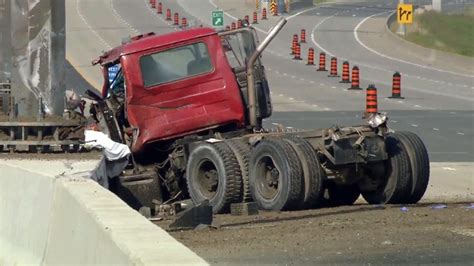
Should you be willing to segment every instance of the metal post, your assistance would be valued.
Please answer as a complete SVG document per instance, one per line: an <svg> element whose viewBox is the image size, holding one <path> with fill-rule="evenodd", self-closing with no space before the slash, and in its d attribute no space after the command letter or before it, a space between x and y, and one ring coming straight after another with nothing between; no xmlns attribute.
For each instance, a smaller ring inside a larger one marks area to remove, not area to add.
<svg viewBox="0 0 474 266"><path fill-rule="evenodd" d="M400 35L405 36L406 34L406 26L403 24L399 24L399 25L398 29L396 33ZM399 4L403 4L406 2L403 0L399 0Z"/></svg>

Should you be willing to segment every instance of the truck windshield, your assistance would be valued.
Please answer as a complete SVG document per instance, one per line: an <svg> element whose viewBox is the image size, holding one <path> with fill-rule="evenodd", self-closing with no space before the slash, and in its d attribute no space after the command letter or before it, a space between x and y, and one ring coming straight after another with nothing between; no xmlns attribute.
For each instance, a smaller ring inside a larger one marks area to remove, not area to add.
<svg viewBox="0 0 474 266"><path fill-rule="evenodd" d="M144 86L145 87L149 87L169 82L174 81L201 74L212 72L214 68L212 64L206 44L201 42L192 44L152 54L142 56L140 59L140 64Z"/></svg>

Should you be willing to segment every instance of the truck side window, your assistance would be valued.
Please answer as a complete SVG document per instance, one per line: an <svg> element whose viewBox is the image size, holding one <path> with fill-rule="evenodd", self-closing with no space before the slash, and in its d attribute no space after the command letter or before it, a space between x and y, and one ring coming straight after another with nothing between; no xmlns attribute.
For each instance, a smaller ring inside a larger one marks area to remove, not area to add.
<svg viewBox="0 0 474 266"><path fill-rule="evenodd" d="M182 79L193 76L213 71L214 68L211 61L207 47L203 42L197 43L175 48L149 55L145 55L140 58L140 66L144 83L144 87L148 87Z"/></svg>

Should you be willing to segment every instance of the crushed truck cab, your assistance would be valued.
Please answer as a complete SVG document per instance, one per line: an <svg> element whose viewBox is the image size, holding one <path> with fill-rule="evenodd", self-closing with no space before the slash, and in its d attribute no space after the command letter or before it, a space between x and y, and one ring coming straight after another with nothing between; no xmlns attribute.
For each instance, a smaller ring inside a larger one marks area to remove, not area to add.
<svg viewBox="0 0 474 266"><path fill-rule="evenodd" d="M135 135L132 145L132 150L139 153L148 143L187 135L217 127L230 126L236 129L245 127L244 107L237 82L231 67L228 62L221 44L221 39L214 30L207 28L198 28L187 31L180 31L166 35L158 36L151 34L139 36L101 56L97 62L103 66L104 75L108 77L108 66L119 64L123 72L124 84L126 88L126 117L130 127ZM101 95L105 96L109 94L110 86L107 79Z"/></svg>
<svg viewBox="0 0 474 266"><path fill-rule="evenodd" d="M429 161L424 144L415 134L407 132L393 133L387 126L387 117L382 114L366 115L367 124L355 126L335 126L331 128L299 131L269 130L262 127L262 120L272 115L270 88L261 59L262 52L285 24L286 20L282 19L261 43L252 27L220 32L207 28L194 28L162 35L150 33L129 38L120 46L105 53L92 63L101 66L104 79L102 94L89 93L96 101L91 110L92 117L105 124L109 135L113 140L127 144L133 152L130 171L117 178L116 192L134 207L159 205L189 198L196 204L208 200L215 213L228 212L231 204L255 201L262 210L289 210L313 208L328 204L352 204L361 194L370 203L414 203L421 199L426 189L429 177Z"/></svg>

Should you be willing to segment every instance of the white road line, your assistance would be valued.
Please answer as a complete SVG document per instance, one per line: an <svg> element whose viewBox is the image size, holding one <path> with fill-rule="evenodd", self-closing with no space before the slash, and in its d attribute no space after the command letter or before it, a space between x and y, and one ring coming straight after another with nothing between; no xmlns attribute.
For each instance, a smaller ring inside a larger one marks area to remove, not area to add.
<svg viewBox="0 0 474 266"><path fill-rule="evenodd" d="M377 13L367 17L360 22L354 29L354 36L357 42L363 47L369 51L377 55L385 58L391 60L411 65L426 69L432 70L444 73L448 73L454 75L465 77L474 77L474 75L468 75L454 72L440 69L424 65L422 65L414 63L397 58L392 57L379 52L369 47L363 43L360 39L358 35L358 30L362 24L364 24L368 19L393 11L384 11L386 12Z"/></svg>
<svg viewBox="0 0 474 266"><path fill-rule="evenodd" d="M335 56L334 55L325 49L317 43L315 39L315 35L314 33L319 26L329 19L330 19L338 15L338 13L334 13L336 14L327 17L323 19L318 23L314 26L311 32L311 39L314 44L327 55L333 57L331 56Z"/></svg>
<svg viewBox="0 0 474 266"><path fill-rule="evenodd" d="M439 128L433 128L434 131L439 131Z"/></svg>
<svg viewBox="0 0 474 266"><path fill-rule="evenodd" d="M458 135L466 135L462 132L457 132Z"/></svg>
<svg viewBox="0 0 474 266"><path fill-rule="evenodd" d="M112 46L106 41L100 35L97 31L92 28L83 15L80 10L80 0L77 0L76 5L76 11L81 18L81 19L88 28L93 34L97 36L97 37L107 48L108 49L112 49Z"/></svg>
<svg viewBox="0 0 474 266"><path fill-rule="evenodd" d="M416 124L411 124L412 127L418 127L418 125Z"/></svg>
<svg viewBox="0 0 474 266"><path fill-rule="evenodd" d="M128 23L117 11L115 8L114 1L115 0L109 0L110 5L112 9L114 16L125 24L137 34L140 34L140 31L139 31Z"/></svg>

